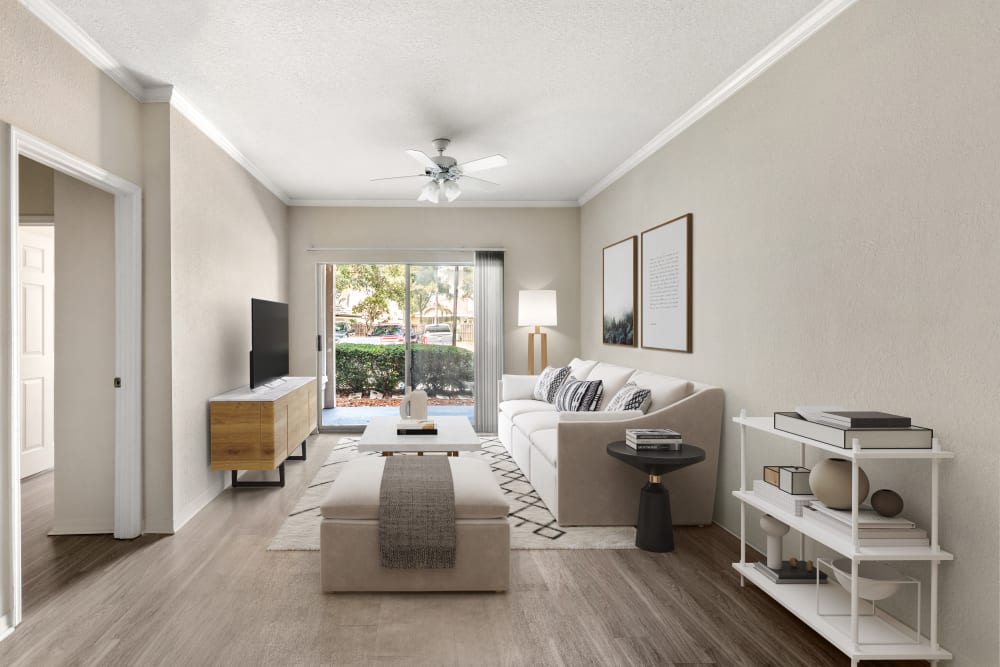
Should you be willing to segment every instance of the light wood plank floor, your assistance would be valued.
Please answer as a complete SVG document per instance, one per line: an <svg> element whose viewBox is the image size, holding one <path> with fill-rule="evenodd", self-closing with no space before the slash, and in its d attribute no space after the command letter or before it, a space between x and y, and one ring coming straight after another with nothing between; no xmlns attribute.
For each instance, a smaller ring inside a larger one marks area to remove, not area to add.
<svg viewBox="0 0 1000 667"><path fill-rule="evenodd" d="M319 589L319 557L317 552L269 552L265 549L303 488L326 457L336 436L314 436L308 462L285 464L289 480L285 489L230 489L218 497L175 536L146 536L126 543L106 536L46 537L52 518L52 474L28 480L23 486L25 622L0 645L0 665L338 665L342 664L507 665L652 665L845 666L850 661L754 587L741 588L729 564L738 552L738 541L718 527L678 529L673 554L653 554L640 551L515 551L512 555L512 588L507 594L322 594Z"/></svg>

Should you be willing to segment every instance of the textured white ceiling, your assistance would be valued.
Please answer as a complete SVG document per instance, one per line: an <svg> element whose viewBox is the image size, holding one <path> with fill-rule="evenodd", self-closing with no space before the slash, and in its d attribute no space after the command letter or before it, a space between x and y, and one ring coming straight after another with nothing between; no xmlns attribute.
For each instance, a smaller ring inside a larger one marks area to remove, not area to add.
<svg viewBox="0 0 1000 667"><path fill-rule="evenodd" d="M453 139L448 153L461 162L500 152L509 158L510 166L478 174L502 185L492 192L464 182L462 200L575 200L818 4L819 0L633 0L607 1L442 0L363 2L192 0L54 0L54 4L147 85L173 84L265 174L295 200L413 200L422 181L371 183L371 178L420 173L420 167L402 152L411 147L433 154L431 140L442 135Z"/></svg>

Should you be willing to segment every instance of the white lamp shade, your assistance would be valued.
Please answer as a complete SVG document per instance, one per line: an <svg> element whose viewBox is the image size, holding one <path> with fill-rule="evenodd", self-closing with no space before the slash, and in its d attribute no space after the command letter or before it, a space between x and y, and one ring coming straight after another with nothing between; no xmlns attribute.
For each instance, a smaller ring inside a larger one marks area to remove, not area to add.
<svg viewBox="0 0 1000 667"><path fill-rule="evenodd" d="M557 326L557 302L555 290L520 290L519 295L518 326Z"/></svg>
<svg viewBox="0 0 1000 667"><path fill-rule="evenodd" d="M460 188L456 182L450 180L445 182L442 189L445 196L449 202L451 202L458 198L461 194Z"/></svg>

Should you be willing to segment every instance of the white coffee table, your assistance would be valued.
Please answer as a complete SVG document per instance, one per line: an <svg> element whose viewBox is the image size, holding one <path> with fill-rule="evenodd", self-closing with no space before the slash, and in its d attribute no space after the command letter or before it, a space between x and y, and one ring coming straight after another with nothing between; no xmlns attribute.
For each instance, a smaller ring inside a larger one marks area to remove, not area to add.
<svg viewBox="0 0 1000 667"><path fill-rule="evenodd" d="M469 420L464 417L454 416L432 417L438 431L437 435L397 435L396 430L401 418L394 416L372 416L357 446L358 452L381 452L383 456L390 456L394 453L411 453L444 452L451 456L458 456L459 452L480 451L481 443Z"/></svg>

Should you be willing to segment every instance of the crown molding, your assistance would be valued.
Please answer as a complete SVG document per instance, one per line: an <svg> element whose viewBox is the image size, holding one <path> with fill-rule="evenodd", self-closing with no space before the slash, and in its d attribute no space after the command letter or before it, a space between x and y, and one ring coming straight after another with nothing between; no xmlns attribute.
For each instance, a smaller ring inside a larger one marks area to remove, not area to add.
<svg viewBox="0 0 1000 667"><path fill-rule="evenodd" d="M268 177L228 139L222 131L172 85L146 87L70 18L48 0L19 0L23 5L59 36L138 101L142 103L169 103L287 206L290 201L288 195Z"/></svg>
<svg viewBox="0 0 1000 667"><path fill-rule="evenodd" d="M170 105L189 120L194 125L273 194L286 205L291 205L291 200L288 195L231 142L216 125L175 88L172 88L169 98Z"/></svg>
<svg viewBox="0 0 1000 667"><path fill-rule="evenodd" d="M73 47L133 97L142 102L144 91L143 85L136 78L65 14L48 0L20 0L21 4L25 7L61 38Z"/></svg>
<svg viewBox="0 0 1000 667"><path fill-rule="evenodd" d="M447 203L443 202L436 204L424 202L419 202L414 199L398 200L347 200L333 199L329 200L307 199L291 199L288 205L303 207L358 207L375 208L382 207L405 208L578 208L580 204L574 200L555 200L549 201L543 200L509 201L504 200L486 201L467 200Z"/></svg>
<svg viewBox="0 0 1000 667"><path fill-rule="evenodd" d="M752 58L707 95L635 153L581 195L578 202L581 207L633 169L692 125L756 78L858 0L826 0Z"/></svg>

